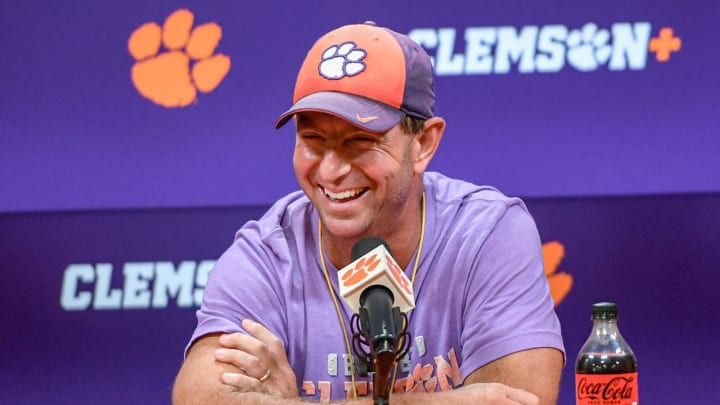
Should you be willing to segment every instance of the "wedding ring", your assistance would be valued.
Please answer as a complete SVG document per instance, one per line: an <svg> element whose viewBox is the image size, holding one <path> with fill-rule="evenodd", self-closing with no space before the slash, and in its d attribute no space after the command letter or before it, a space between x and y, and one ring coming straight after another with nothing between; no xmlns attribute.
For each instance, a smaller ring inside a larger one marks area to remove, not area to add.
<svg viewBox="0 0 720 405"><path fill-rule="evenodd" d="M268 369L265 374L258 379L261 384L271 377L272 373L270 369Z"/></svg>

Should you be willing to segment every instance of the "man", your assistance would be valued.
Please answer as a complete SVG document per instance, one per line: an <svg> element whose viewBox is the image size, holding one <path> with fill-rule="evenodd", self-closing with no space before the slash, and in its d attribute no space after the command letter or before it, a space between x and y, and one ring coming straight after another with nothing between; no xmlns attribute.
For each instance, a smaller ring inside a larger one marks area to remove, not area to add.
<svg viewBox="0 0 720 405"><path fill-rule="evenodd" d="M391 403L554 404L564 358L560 329L544 275L540 242L534 222L520 199L506 197L497 191L425 171L440 143L446 123L433 115L434 97L432 67L427 53L406 36L370 23L340 27L319 39L307 55L297 78L292 107L277 120L276 128L293 119L297 131L293 165L301 189L276 202L260 220L247 223L210 274L196 328L175 385L173 400L177 403L221 403L276 404L356 398L371 404L371 381L357 375L351 347L350 309L338 296L338 271L351 262L351 249L362 237L375 236L388 242L395 259L412 281L417 306L407 314L412 348L393 373Z"/></svg>

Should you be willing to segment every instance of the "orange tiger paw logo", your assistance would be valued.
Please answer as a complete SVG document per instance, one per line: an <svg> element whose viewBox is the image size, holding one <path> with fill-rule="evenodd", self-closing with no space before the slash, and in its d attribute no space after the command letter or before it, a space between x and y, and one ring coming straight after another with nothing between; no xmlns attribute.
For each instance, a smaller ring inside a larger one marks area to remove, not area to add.
<svg viewBox="0 0 720 405"><path fill-rule="evenodd" d="M565 252L564 246L560 242L554 241L543 243L542 248L544 260L545 274L549 284L550 292L556 307L562 302L572 288L573 280L572 275L564 272L557 272L558 267L564 256Z"/></svg>
<svg viewBox="0 0 720 405"><path fill-rule="evenodd" d="M342 277L343 285L347 287L351 286L360 282L380 264L380 260L377 254L375 254L367 258L363 257L356 263L352 270L345 273Z"/></svg>
<svg viewBox="0 0 720 405"><path fill-rule="evenodd" d="M161 28L156 22L146 23L137 28L131 35L128 42L128 50L136 62L132 67L131 76L134 86L142 96L161 106L168 107L185 107L197 100L197 91L208 93L214 90L229 72L231 62L229 57L223 54L214 54L222 35L221 27L213 22L200 25L193 29L194 14L186 9L180 9L169 15ZM166 51L159 52L162 45Z"/></svg>
<svg viewBox="0 0 720 405"><path fill-rule="evenodd" d="M413 294L412 287L409 283L407 277L403 277L403 271L395 262L390 256L386 255L385 260L391 273L394 280L408 295L412 296Z"/></svg>
<svg viewBox="0 0 720 405"><path fill-rule="evenodd" d="M408 377L406 381L405 392L435 392L438 383L437 378L433 376L434 368L431 364L427 364L421 367L420 364L416 364L412 372Z"/></svg>

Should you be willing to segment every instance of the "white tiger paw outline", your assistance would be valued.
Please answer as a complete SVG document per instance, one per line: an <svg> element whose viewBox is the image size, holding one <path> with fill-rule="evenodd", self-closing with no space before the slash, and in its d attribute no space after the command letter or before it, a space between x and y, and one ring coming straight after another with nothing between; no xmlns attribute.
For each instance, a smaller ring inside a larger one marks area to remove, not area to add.
<svg viewBox="0 0 720 405"><path fill-rule="evenodd" d="M566 42L568 49L567 59L572 66L581 71L589 71L596 70L599 66L607 63L611 55L612 49L608 42L610 38L608 30L604 29L598 30L597 24L591 23L587 23L581 29L571 31Z"/></svg>
<svg viewBox="0 0 720 405"><path fill-rule="evenodd" d="M367 55L364 49L358 48L354 42L345 42L339 45L334 45L327 48L322 55L322 60L318 67L320 75L328 79L337 80L346 77L351 77L360 73L366 69L366 64L362 61Z"/></svg>

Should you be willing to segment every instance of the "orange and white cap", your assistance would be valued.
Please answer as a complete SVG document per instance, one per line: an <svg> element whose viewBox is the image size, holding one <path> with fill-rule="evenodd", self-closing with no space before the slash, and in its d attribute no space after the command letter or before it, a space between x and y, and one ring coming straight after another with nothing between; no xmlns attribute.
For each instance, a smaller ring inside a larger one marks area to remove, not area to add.
<svg viewBox="0 0 720 405"><path fill-rule="evenodd" d="M371 132L385 132L397 124L407 115L423 119L432 118L434 106L433 70L430 58L423 48L407 36L376 25L370 21L363 24L347 25L336 29L322 36L309 51L300 69L295 87L292 107L278 118L274 127L279 128L289 121L294 114L305 111L315 111L329 113Z"/></svg>

